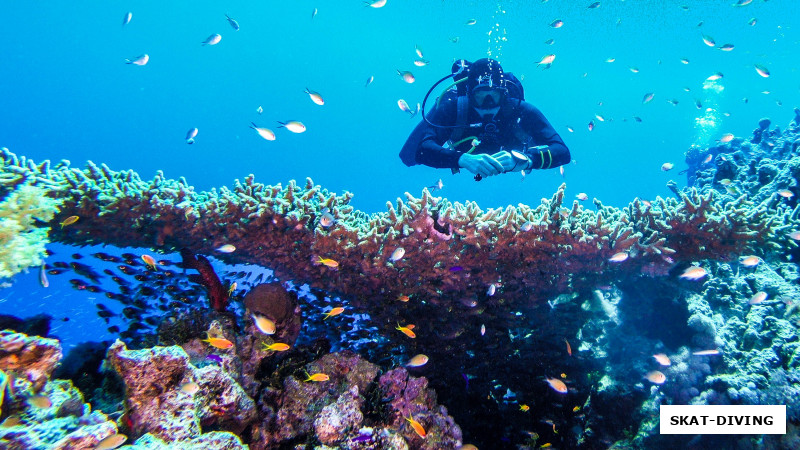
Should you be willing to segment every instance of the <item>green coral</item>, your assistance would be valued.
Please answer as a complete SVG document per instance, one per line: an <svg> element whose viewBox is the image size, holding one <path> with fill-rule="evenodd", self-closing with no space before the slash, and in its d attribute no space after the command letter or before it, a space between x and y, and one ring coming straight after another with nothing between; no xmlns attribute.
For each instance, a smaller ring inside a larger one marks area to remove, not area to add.
<svg viewBox="0 0 800 450"><path fill-rule="evenodd" d="M59 202L49 197L46 189L25 184L21 184L6 194L0 203L0 278L12 276L28 267L42 264L49 228L36 225L36 221L49 222L58 211L57 207Z"/></svg>

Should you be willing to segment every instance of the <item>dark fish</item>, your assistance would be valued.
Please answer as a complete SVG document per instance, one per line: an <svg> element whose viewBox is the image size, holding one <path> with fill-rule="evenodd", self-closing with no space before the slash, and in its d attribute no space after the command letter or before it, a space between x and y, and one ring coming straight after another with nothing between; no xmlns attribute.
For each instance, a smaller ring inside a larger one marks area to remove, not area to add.
<svg viewBox="0 0 800 450"><path fill-rule="evenodd" d="M132 275L137 273L138 271L132 268L125 265L120 265L116 267L122 272L127 275Z"/></svg>
<svg viewBox="0 0 800 450"><path fill-rule="evenodd" d="M125 259L136 260L138 259L138 256L131 253L124 253L120 256Z"/></svg>
<svg viewBox="0 0 800 450"><path fill-rule="evenodd" d="M78 253L75 253L71 255L72 258L77 260L78 259L82 259L83 257L84 256Z"/></svg>
<svg viewBox="0 0 800 450"><path fill-rule="evenodd" d="M135 332L148 329L148 327L140 323L136 322L130 324L127 331L134 332Z"/></svg>
<svg viewBox="0 0 800 450"><path fill-rule="evenodd" d="M51 269L47 271L47 273L53 275L57 275L65 272L65 270L61 269Z"/></svg>
<svg viewBox="0 0 800 450"><path fill-rule="evenodd" d="M115 276L115 274L112 270L108 269L104 269L103 272L104 273L110 276Z"/></svg>
<svg viewBox="0 0 800 450"><path fill-rule="evenodd" d="M157 292L156 290L147 286L141 286L139 290L140 293L145 296L154 296L158 293Z"/></svg>
<svg viewBox="0 0 800 450"><path fill-rule="evenodd" d="M91 255L98 259L105 261L109 261L111 257L112 256L102 252L98 252Z"/></svg>
<svg viewBox="0 0 800 450"><path fill-rule="evenodd" d="M52 264L52 266L57 268L61 268L65 269L70 267L67 263L58 261Z"/></svg>
<svg viewBox="0 0 800 450"><path fill-rule="evenodd" d="M107 329L109 333L119 333L120 330L118 326L114 325L116 326L112 326Z"/></svg>
<svg viewBox="0 0 800 450"><path fill-rule="evenodd" d="M125 317L129 319L138 318L144 311L140 309L128 306L128 307L123 308L122 312Z"/></svg>
<svg viewBox="0 0 800 450"><path fill-rule="evenodd" d="M113 276L111 279L118 284L128 284L128 282L124 279L120 277L116 276Z"/></svg>
<svg viewBox="0 0 800 450"><path fill-rule="evenodd" d="M144 319L144 321L150 325L155 326L159 325L161 322L160 318L156 316L151 316Z"/></svg>
<svg viewBox="0 0 800 450"><path fill-rule="evenodd" d="M95 293L102 292L104 291L98 286L90 285L86 287L86 289L87 291Z"/></svg>
<svg viewBox="0 0 800 450"><path fill-rule="evenodd" d="M99 309L104 310L108 310L108 309L104 304L100 303L96 303L95 306Z"/></svg>
<svg viewBox="0 0 800 450"><path fill-rule="evenodd" d="M148 278L147 276L143 274L138 274L140 275L135 275L134 278L139 281L143 282L148 280Z"/></svg>
<svg viewBox="0 0 800 450"><path fill-rule="evenodd" d="M72 262L69 264L76 273L89 279L96 283L98 283L100 279L100 275L96 272L90 266L80 263L76 262Z"/></svg>
<svg viewBox="0 0 800 450"><path fill-rule="evenodd" d="M77 279L71 279L69 282L77 289L81 290L85 288L86 286L85 282L83 280Z"/></svg>
<svg viewBox="0 0 800 450"><path fill-rule="evenodd" d="M107 310L99 310L101 311L97 311L97 315L102 318L108 318L116 316L117 315L112 312Z"/></svg>
<svg viewBox="0 0 800 450"><path fill-rule="evenodd" d="M131 295L133 291L132 290L130 287L124 285L120 285L119 288L121 293L125 295Z"/></svg>

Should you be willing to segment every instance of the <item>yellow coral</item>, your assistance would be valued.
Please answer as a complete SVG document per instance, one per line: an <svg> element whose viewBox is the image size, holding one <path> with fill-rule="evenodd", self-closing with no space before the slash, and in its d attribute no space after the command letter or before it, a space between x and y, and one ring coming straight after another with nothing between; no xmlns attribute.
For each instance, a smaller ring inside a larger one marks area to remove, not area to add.
<svg viewBox="0 0 800 450"><path fill-rule="evenodd" d="M5 196L0 204L0 278L9 277L31 266L41 265L47 241L48 228L35 225L35 221L49 222L57 211L58 202L48 197L45 189L28 185L20 185Z"/></svg>

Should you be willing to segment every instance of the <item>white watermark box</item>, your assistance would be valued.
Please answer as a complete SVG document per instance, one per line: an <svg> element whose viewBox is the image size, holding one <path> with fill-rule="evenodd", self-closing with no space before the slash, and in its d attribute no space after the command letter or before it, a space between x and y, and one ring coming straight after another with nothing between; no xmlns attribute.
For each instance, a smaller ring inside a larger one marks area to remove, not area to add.
<svg viewBox="0 0 800 450"><path fill-rule="evenodd" d="M660 434L786 434L786 405L661 405L660 410Z"/></svg>

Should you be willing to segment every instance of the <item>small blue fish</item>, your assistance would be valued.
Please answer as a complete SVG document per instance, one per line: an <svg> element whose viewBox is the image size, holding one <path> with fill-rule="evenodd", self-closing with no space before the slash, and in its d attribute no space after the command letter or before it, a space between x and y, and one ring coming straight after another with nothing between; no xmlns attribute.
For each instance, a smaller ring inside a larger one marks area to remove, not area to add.
<svg viewBox="0 0 800 450"><path fill-rule="evenodd" d="M207 355L206 359L208 359L218 363L222 363L222 358L218 355L214 354L210 354L208 355Z"/></svg>
<svg viewBox="0 0 800 450"><path fill-rule="evenodd" d="M456 272L464 270L463 269L463 267L459 266L453 266L452 268L451 266L449 270L452 272Z"/></svg>
<svg viewBox="0 0 800 450"><path fill-rule="evenodd" d="M240 27L237 21L226 14L225 15L225 16L228 22L235 31L239 31Z"/></svg>

